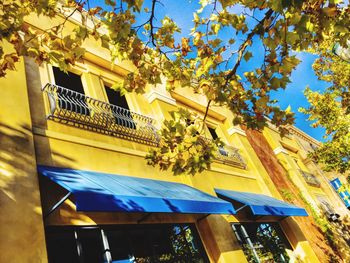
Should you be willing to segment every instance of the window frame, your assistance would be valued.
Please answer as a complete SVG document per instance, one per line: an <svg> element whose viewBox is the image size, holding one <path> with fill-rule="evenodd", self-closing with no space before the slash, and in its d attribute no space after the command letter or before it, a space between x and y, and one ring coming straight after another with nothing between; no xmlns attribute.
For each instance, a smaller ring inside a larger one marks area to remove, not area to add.
<svg viewBox="0 0 350 263"><path fill-rule="evenodd" d="M89 96L89 90L86 84L86 82L84 78L84 70L77 67L71 66L67 71L80 76L81 81L84 93L85 96ZM48 63L49 71L49 75L50 83L57 85L54 73L54 71L53 67L59 68L59 67L49 64ZM70 88L68 87L63 87L68 89Z"/></svg>
<svg viewBox="0 0 350 263"><path fill-rule="evenodd" d="M123 79L117 79L113 80L108 78L104 76L100 76L100 86L102 90L103 98L100 98L104 101L111 104L108 99L107 93L105 88L107 87L110 88L112 87L114 83L123 81L121 80ZM130 97L130 94L125 94L124 96L130 111L133 112L137 113L135 110L135 106ZM117 104L116 106L118 106Z"/></svg>
<svg viewBox="0 0 350 263"><path fill-rule="evenodd" d="M126 117L132 119L125 122L123 120L120 124L119 122L121 121L117 119L119 118L115 118L116 123L121 126L134 130L138 129L137 128L137 123L134 119L133 117L133 113L135 113L130 106L130 101L126 95L123 95L123 97L120 93L120 96L125 98L125 102L126 102L128 108L125 108L119 105L113 104L110 102L108 96L106 88L112 89L111 86L113 85L107 84L110 82L106 82L102 80L101 79L101 83L103 91L104 101L106 101L108 104L116 106L122 109L124 109L128 110L130 114L130 115ZM113 112L112 108L109 109Z"/></svg>
<svg viewBox="0 0 350 263"><path fill-rule="evenodd" d="M50 260L49 250L53 249L50 239L50 234L55 233L63 233L68 235L69 233L77 233L86 229L95 229L101 233L101 237L103 248L103 257L106 262L112 262L112 258L113 250L110 246L111 241L108 241L108 231L120 231L123 236L130 235L131 231L134 230L147 233L147 230L158 230L164 232L161 230L170 230L176 227L182 227L180 235L184 238L186 246L193 245L198 254L199 258L203 260L203 262L208 263L210 262L202 240L201 239L196 226L195 223L168 223L166 224L145 224L139 225L131 224L105 225L83 226L77 226L73 225L65 226L46 226L45 231L48 256ZM192 241L188 241L183 231L189 228L191 231ZM75 234L76 246L78 255L79 255L79 235ZM137 245L130 243L127 249L131 254ZM150 251L149 256L161 256L165 254L152 254ZM174 251L169 254L175 256L179 255ZM84 255L80 255L80 262L84 262L83 259ZM167 240L171 242L171 236L167 236ZM84 249L82 246L80 252L83 253ZM130 254L131 259L136 255ZM131 239L128 238L128 242L132 242ZM188 255L195 255L190 252ZM157 244L155 241L152 246ZM61 248L55 248L59 251Z"/></svg>
<svg viewBox="0 0 350 263"><path fill-rule="evenodd" d="M247 231L247 225L256 226L257 230L262 225L270 225L277 234L277 236L280 240L280 245L284 246L285 255L288 257L285 262L289 262L290 256L289 252L293 249L286 235L283 230L282 226L277 222L236 222L231 224L232 230L236 239L241 247L248 261L248 253L253 258L253 262L260 262L261 258L258 254L258 250L255 248L256 244L252 242L252 236L249 236L249 231ZM243 235L247 236L243 237L239 235L238 227L243 228ZM241 240L245 238L245 241ZM275 255L280 255L279 253Z"/></svg>

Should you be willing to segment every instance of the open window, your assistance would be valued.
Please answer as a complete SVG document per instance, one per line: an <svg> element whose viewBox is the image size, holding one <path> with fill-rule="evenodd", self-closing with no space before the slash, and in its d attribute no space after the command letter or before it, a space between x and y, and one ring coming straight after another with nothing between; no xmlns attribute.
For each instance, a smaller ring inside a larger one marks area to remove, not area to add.
<svg viewBox="0 0 350 263"><path fill-rule="evenodd" d="M213 127L208 127L208 129L211 135L214 140L218 138L219 137L216 132L216 129L212 128Z"/></svg>
<svg viewBox="0 0 350 263"><path fill-rule="evenodd" d="M117 124L128 128L135 129L136 129L136 124L134 120L134 117L131 111L127 102L126 98L117 91L105 85L105 89L108 101L108 102L113 105L110 106L110 110L114 116Z"/></svg>
<svg viewBox="0 0 350 263"><path fill-rule="evenodd" d="M211 127L207 126L208 129L210 134L211 134L212 139L215 140L220 137L217 134L216 129ZM219 147L218 150L220 154L220 155L225 156L229 156L229 153L223 148L225 147Z"/></svg>
<svg viewBox="0 0 350 263"><path fill-rule="evenodd" d="M68 73L63 72L58 68L53 66L53 72L56 85L61 87L57 93L58 99L58 104L60 108L68 111L73 112L80 114L89 115L90 111L86 101L83 85L81 80L81 76L69 71Z"/></svg>

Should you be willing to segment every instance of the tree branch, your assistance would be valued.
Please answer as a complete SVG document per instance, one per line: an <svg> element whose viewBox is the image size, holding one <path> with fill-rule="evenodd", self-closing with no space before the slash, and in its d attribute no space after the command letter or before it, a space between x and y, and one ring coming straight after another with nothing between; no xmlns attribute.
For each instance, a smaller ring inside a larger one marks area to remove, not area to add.
<svg viewBox="0 0 350 263"><path fill-rule="evenodd" d="M207 106L206 105L206 110L203 118L203 122L205 122L206 118L207 118L210 106L210 105L212 101L213 100L209 100Z"/></svg>
<svg viewBox="0 0 350 263"><path fill-rule="evenodd" d="M272 8L271 10L270 8L265 14L264 18L260 20L258 24L252 30L247 36L245 40L241 45L238 51L238 56L235 64L231 71L230 71L226 77L226 83L224 84L227 84L230 79L235 75L237 70L240 65L244 53L247 47L250 43L253 37L257 32L262 24L272 16L273 12Z"/></svg>
<svg viewBox="0 0 350 263"><path fill-rule="evenodd" d="M154 35L154 31L155 25L154 27L153 21L155 18L155 7L157 0L152 0L152 2L151 15L149 19L150 27L150 33L151 41L154 46L156 46L156 44Z"/></svg>

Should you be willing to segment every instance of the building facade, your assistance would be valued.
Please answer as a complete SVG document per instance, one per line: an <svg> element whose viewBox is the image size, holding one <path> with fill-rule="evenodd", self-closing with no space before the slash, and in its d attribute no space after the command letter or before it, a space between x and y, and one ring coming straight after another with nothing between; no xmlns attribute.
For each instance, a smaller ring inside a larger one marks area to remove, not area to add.
<svg viewBox="0 0 350 263"><path fill-rule="evenodd" d="M290 204L279 188L247 131L232 125L233 115L225 108L211 107L206 118L207 138L220 137L227 145L219 149L216 160L210 169L200 174L175 176L146 164L145 157L149 148L158 146L159 140L157 132L163 120L169 119L169 112L183 107L204 117L207 100L185 88L180 88L171 93L167 92L165 86L149 86L144 95L131 94L121 95L110 88L112 84L122 80L132 69L127 62L110 66L109 51L102 48L93 40L87 40L84 45L87 50L84 59L69 70L68 74L62 72L54 65L39 66L30 59L24 57L17 65L17 69L1 79L2 95L0 99L0 127L1 215L0 262L274 262L321 262L298 220L309 220L302 203ZM274 130L266 129L263 135L274 150L275 155L290 173L293 182L305 192L306 198L314 202L320 195L330 203L335 201L342 205L330 189L306 181L312 171L298 155L300 148L295 139L276 139ZM38 28L57 22L33 17L28 22ZM67 28L75 22L74 16L68 21ZM10 50L10 46L5 44L4 49Z"/></svg>
<svg viewBox="0 0 350 263"><path fill-rule="evenodd" d="M337 214L341 217L345 217L349 216L349 211L348 209L349 205L346 198L342 198L337 188L333 186L332 181L338 179L339 182L344 181L346 176L332 172L324 172L321 166L316 163L307 155L318 147L321 144L316 140L296 127L291 127L290 129L291 135L298 145L299 161L303 163L305 167L309 172L300 169L302 177L308 186L313 186L322 190L319 193L311 191L313 198L317 202L317 206L322 212L327 214L327 216L332 216L332 214Z"/></svg>

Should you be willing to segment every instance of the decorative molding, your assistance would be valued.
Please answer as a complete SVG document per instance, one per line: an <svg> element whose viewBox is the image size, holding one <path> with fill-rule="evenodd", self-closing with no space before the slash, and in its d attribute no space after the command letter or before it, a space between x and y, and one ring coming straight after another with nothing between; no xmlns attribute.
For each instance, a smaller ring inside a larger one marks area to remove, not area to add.
<svg viewBox="0 0 350 263"><path fill-rule="evenodd" d="M256 176L255 175L247 174L243 174L237 173L230 169L231 170L224 169L217 167L215 166L217 165L213 165L210 167L212 168L207 171L216 172L233 176L240 177L252 180L257 180ZM213 164L219 164L221 163L217 162L214 160Z"/></svg>
<svg viewBox="0 0 350 263"><path fill-rule="evenodd" d="M197 101L191 96L186 96L181 94L176 91L172 91L171 93L171 97L175 99L177 103L180 103L187 107L196 111L203 114L204 115L206 111L207 106L207 102L202 103L204 102ZM213 119L221 122L225 121L227 117L223 114L216 110L211 107L208 111L207 113L209 117L213 118Z"/></svg>
<svg viewBox="0 0 350 263"><path fill-rule="evenodd" d="M242 136L246 136L246 132L239 127L235 126L232 127L227 130L227 131L229 135L232 135L236 133L242 135Z"/></svg>
<svg viewBox="0 0 350 263"><path fill-rule="evenodd" d="M291 133L300 138L308 142L317 145L315 146L319 146L321 143L317 140L306 133L298 128L294 126L289 126L288 129Z"/></svg>
<svg viewBox="0 0 350 263"><path fill-rule="evenodd" d="M172 105L176 105L176 100L168 95L161 93L157 91L152 90L150 93L146 94L146 97L149 103L151 103L155 100L157 99L161 101L165 102Z"/></svg>
<svg viewBox="0 0 350 263"><path fill-rule="evenodd" d="M288 154L288 151L284 148L281 146L278 147L273 150L275 155L278 155L280 153Z"/></svg>
<svg viewBox="0 0 350 263"><path fill-rule="evenodd" d="M299 149L294 147L291 145L290 145L287 143L281 140L279 141L283 148L291 152L296 153L300 150Z"/></svg>

